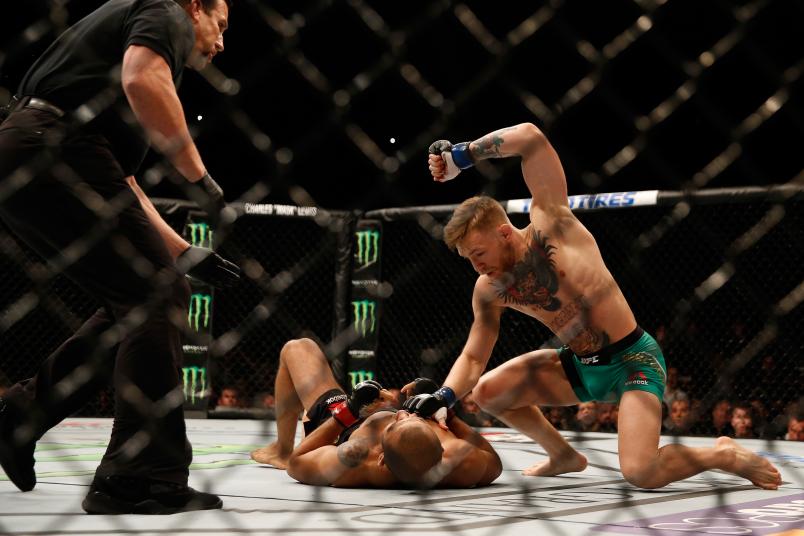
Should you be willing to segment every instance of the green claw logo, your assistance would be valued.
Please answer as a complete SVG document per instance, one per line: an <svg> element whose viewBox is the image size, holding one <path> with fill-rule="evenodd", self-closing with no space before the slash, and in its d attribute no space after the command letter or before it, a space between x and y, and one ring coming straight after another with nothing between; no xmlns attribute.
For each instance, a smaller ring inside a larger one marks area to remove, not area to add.
<svg viewBox="0 0 804 536"><path fill-rule="evenodd" d="M354 371L348 373L350 377L351 381L351 385L353 389L358 383L374 379L374 373L371 371L360 370Z"/></svg>
<svg viewBox="0 0 804 536"><path fill-rule="evenodd" d="M196 331L200 331L201 327L208 328L209 324L212 301L212 296L208 294L197 293L191 295L188 313L188 324Z"/></svg>
<svg viewBox="0 0 804 536"><path fill-rule="evenodd" d="M206 380L206 367L182 367L183 381L183 391L185 398L189 400L194 405L197 397L201 398L205 396L207 391Z"/></svg>
<svg viewBox="0 0 804 536"><path fill-rule="evenodd" d="M375 230L369 230L365 231L360 231L356 232L357 254L357 261L360 265L360 268L364 268L372 264L376 263L379 257L379 244L380 232Z"/></svg>
<svg viewBox="0 0 804 536"><path fill-rule="evenodd" d="M186 226L188 232L185 234L189 235L190 242L193 246L213 249L213 231L207 223L190 223Z"/></svg>
<svg viewBox="0 0 804 536"><path fill-rule="evenodd" d="M352 301L354 317L354 327L358 334L364 337L370 333L374 333L376 325L376 302L371 300Z"/></svg>

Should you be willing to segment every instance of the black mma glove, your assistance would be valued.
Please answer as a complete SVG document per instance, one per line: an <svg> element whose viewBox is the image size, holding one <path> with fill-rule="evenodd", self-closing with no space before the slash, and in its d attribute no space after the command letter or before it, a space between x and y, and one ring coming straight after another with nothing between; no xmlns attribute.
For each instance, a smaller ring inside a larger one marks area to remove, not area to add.
<svg viewBox="0 0 804 536"><path fill-rule="evenodd" d="M411 391L412 395L413 396L421 394L431 394L435 392L439 387L437 383L431 379L427 378L416 378L414 381L414 385Z"/></svg>
<svg viewBox="0 0 804 536"><path fill-rule="evenodd" d="M352 425L359 420L361 410L366 406L377 400L380 396L380 392L383 388L378 382L371 380L357 383L348 399L334 406L331 411L333 418L346 428Z"/></svg>
<svg viewBox="0 0 804 536"><path fill-rule="evenodd" d="M178 257L176 262L178 269L190 277L215 288L225 288L233 286L240 281L240 268L235 264L223 258L212 250L195 246L191 246Z"/></svg>
<svg viewBox="0 0 804 536"><path fill-rule="evenodd" d="M432 143L428 150L429 154L440 155L445 163L445 167L444 178L439 181L444 182L450 180L456 177L462 170L474 166L474 159L469 149L470 142L464 142L454 145L450 142L446 140L439 140Z"/></svg>
<svg viewBox="0 0 804 536"><path fill-rule="evenodd" d="M440 388L431 394L419 394L408 399L404 402L402 408L411 413L415 413L421 417L426 418L431 417L437 421L442 423L447 421L448 415L448 410L455 404L456 398L454 391L450 388L445 386Z"/></svg>
<svg viewBox="0 0 804 536"><path fill-rule="evenodd" d="M208 172L205 172L201 179L195 183L193 188L190 188L189 193L192 199L202 209L206 212L211 225L216 228L220 227L221 219L221 213L226 207L226 203L224 197L222 188L214 181Z"/></svg>

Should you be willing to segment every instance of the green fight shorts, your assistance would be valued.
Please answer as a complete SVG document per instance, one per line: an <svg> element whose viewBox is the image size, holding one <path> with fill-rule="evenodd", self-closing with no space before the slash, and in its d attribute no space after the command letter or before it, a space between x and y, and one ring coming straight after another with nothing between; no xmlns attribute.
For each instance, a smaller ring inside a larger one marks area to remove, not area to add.
<svg viewBox="0 0 804 536"><path fill-rule="evenodd" d="M565 346L557 350L565 373L579 399L583 402L595 400L605 402L617 402L625 391L638 390L653 393L661 402L665 388L666 376L666 367L662 351L655 339L638 326L634 331L621 340L602 349L596 353L580 356L573 353L571 349Z"/></svg>

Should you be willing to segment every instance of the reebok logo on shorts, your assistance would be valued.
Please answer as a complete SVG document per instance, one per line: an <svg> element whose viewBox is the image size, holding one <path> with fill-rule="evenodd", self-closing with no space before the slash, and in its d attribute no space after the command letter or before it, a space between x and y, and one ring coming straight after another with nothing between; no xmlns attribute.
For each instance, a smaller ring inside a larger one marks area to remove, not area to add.
<svg viewBox="0 0 804 536"><path fill-rule="evenodd" d="M636 385L648 385L648 381L646 376L643 371L639 371L633 373L629 375L626 382L625 381L625 386Z"/></svg>
<svg viewBox="0 0 804 536"><path fill-rule="evenodd" d="M346 394L341 394L325 399L324 403L328 410L331 414L333 411L335 406L344 401L348 398Z"/></svg>

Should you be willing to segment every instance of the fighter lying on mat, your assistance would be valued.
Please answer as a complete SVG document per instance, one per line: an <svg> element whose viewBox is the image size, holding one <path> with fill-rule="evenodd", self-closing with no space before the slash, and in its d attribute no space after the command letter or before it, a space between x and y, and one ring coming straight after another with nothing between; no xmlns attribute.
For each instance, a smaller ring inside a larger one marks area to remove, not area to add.
<svg viewBox="0 0 804 536"><path fill-rule="evenodd" d="M393 395L374 381L358 383L351 395L346 395L335 380L325 355L316 343L307 338L287 342L280 353L280 363L275 384L278 441L251 453L253 460L287 470L289 475L305 484L345 487L394 487L398 485L417 487L469 487L489 484L501 474L501 461L489 443L466 423L453 416L441 427L434 421L392 408ZM293 450L297 422L302 410L306 410L308 420L304 421L305 439ZM438 386L431 381L419 379L419 392L433 392Z"/></svg>

